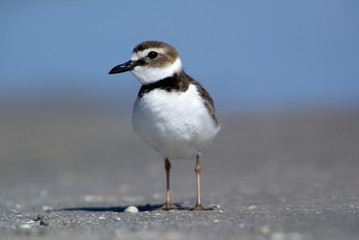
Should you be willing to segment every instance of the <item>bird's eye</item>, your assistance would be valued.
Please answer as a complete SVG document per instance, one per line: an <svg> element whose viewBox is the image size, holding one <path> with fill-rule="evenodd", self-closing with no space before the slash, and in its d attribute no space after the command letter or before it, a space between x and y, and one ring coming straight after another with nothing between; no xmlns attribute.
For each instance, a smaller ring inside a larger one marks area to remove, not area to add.
<svg viewBox="0 0 359 240"><path fill-rule="evenodd" d="M158 53L154 51L150 51L152 52L149 52L147 56L151 59L153 59L157 57L158 55Z"/></svg>

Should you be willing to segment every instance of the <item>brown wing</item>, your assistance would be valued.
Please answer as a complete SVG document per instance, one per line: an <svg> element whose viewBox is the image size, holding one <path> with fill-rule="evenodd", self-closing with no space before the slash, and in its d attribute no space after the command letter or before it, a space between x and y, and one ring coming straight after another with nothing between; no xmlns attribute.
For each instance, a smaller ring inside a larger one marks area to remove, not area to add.
<svg viewBox="0 0 359 240"><path fill-rule="evenodd" d="M217 117L216 116L214 104L212 99L210 95L199 82L196 81L189 76L187 75L190 79L190 82L195 85L196 85L201 96L205 101L205 105L209 112L212 118L213 118L217 125L218 125Z"/></svg>

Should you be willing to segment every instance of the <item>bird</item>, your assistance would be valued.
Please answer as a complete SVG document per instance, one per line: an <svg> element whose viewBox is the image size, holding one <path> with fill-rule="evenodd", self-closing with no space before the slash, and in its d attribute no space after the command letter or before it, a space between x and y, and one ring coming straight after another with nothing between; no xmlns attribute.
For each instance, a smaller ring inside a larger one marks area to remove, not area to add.
<svg viewBox="0 0 359 240"><path fill-rule="evenodd" d="M130 71L140 83L141 87L139 91L133 107L132 120L133 127L136 133L152 148L158 152L164 158L164 162L166 174L166 201L159 209L169 210L179 208L177 205L173 204L170 194L170 174L171 164L170 160L177 159L196 159L195 167L197 190L197 194L196 205L190 209L197 210L206 210L201 203L200 186L201 169L200 160L201 154L204 149L210 145L220 129L216 115L214 103L210 95L201 84L185 73L180 57L176 49L172 46L164 42L158 41L143 41L134 47L130 60L114 67L110 70L109 74L121 73Z"/></svg>

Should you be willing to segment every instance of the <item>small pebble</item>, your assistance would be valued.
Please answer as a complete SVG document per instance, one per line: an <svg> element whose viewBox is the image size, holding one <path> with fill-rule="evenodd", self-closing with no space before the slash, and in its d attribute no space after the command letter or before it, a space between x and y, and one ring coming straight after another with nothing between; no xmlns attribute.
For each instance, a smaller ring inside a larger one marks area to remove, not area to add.
<svg viewBox="0 0 359 240"><path fill-rule="evenodd" d="M207 207L210 209L216 209L220 208L220 205L216 204L212 204Z"/></svg>
<svg viewBox="0 0 359 240"><path fill-rule="evenodd" d="M40 225L43 226L47 226L50 224L48 222L44 220L45 216L41 215L37 215L37 218L33 221L40 221Z"/></svg>
<svg viewBox="0 0 359 240"><path fill-rule="evenodd" d="M21 229L31 229L31 225L27 224L23 224L18 227Z"/></svg>
<svg viewBox="0 0 359 240"><path fill-rule="evenodd" d="M252 205L247 208L251 210L257 209L257 206L256 205Z"/></svg>
<svg viewBox="0 0 359 240"><path fill-rule="evenodd" d="M264 225L264 226L259 227L259 232L265 235L270 233L271 231L270 227L268 225Z"/></svg>
<svg viewBox="0 0 359 240"><path fill-rule="evenodd" d="M102 220L107 219L103 216L100 216L99 219L100 220Z"/></svg>
<svg viewBox="0 0 359 240"><path fill-rule="evenodd" d="M53 207L49 206L42 206L42 210L45 211L49 211L53 210Z"/></svg>
<svg viewBox="0 0 359 240"><path fill-rule="evenodd" d="M131 213L138 213L139 211L137 207L133 206L131 206L127 207L124 211L124 212Z"/></svg>

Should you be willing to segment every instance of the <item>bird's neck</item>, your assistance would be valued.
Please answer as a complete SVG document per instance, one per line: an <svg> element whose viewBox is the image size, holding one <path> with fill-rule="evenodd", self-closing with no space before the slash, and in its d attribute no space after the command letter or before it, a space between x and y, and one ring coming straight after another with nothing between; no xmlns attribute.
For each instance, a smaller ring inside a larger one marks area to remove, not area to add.
<svg viewBox="0 0 359 240"><path fill-rule="evenodd" d="M184 92L188 89L190 82L191 84L192 79L181 69L179 72L175 72L172 76L164 78L152 83L142 85L142 86L138 94L138 98L139 96L140 98L145 94L155 89L160 89L165 90L169 92L175 91L180 92Z"/></svg>

